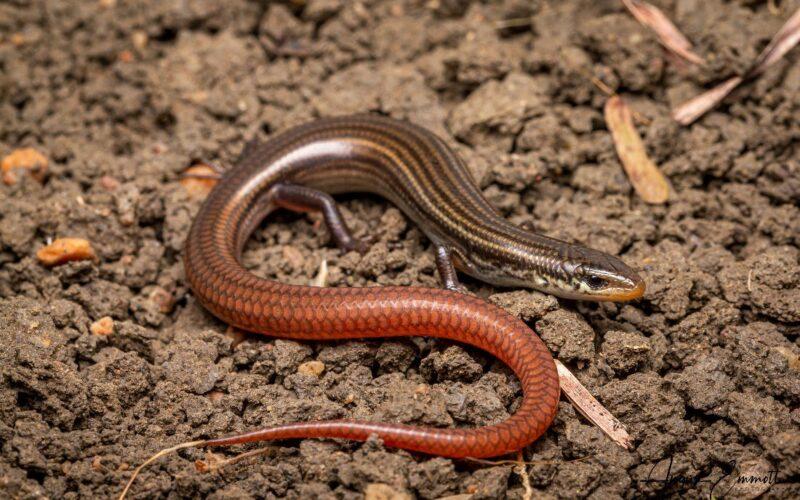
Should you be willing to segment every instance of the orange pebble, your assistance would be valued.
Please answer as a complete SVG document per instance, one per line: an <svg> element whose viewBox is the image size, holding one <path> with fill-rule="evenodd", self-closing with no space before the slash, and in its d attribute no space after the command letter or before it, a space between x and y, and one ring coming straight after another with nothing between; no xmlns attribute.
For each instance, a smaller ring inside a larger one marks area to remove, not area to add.
<svg viewBox="0 0 800 500"><path fill-rule="evenodd" d="M0 165L0 169L2 173L3 182L8 185L15 184L18 180L18 171L27 170L37 181L42 182L46 173L48 165L48 161L46 157L33 148L21 148L14 151L5 157Z"/></svg>
<svg viewBox="0 0 800 500"><path fill-rule="evenodd" d="M180 182L191 196L198 197L206 197L218 182L214 177L218 175L210 166L203 164L198 164L190 167L184 171L184 177Z"/></svg>
<svg viewBox="0 0 800 500"><path fill-rule="evenodd" d="M108 191L115 191L120 186L120 182L111 176L105 175L100 179L100 184L102 188Z"/></svg>
<svg viewBox="0 0 800 500"><path fill-rule="evenodd" d="M134 56L132 52L129 50L123 50L118 54L118 58L120 62L127 63L131 62L134 60Z"/></svg>
<svg viewBox="0 0 800 500"><path fill-rule="evenodd" d="M61 238L54 241L50 244L38 250L36 255L38 259L43 265L50 266L60 265L70 261L89 260L95 258L95 254L88 240L77 238Z"/></svg>
<svg viewBox="0 0 800 500"><path fill-rule="evenodd" d="M110 317L106 316L106 317L101 318L90 325L90 330L92 334L102 336L106 336L111 335L114 331L114 320Z"/></svg>

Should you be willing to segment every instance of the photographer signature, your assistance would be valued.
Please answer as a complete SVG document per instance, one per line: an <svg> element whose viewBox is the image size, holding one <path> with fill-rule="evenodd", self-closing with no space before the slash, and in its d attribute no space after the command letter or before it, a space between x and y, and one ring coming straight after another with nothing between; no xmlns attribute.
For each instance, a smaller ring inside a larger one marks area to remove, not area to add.
<svg viewBox="0 0 800 500"><path fill-rule="evenodd" d="M685 475L673 474L672 470L673 464L673 457L670 457L668 467L664 477L654 477L656 468L661 462L654 464L646 479L638 481L645 483L661 483L663 489L678 485L681 487L679 491L683 491L697 486L702 483L709 483L711 486L708 499L725 497L732 489L738 485L770 485L775 484L777 477L777 470L770 470L766 473L761 475L741 474L733 481L724 493L720 484L724 479L732 477L733 472L736 470L737 462L734 460L728 462L728 471L723 470L723 474L720 478L713 480L706 478L700 473L693 475Z"/></svg>

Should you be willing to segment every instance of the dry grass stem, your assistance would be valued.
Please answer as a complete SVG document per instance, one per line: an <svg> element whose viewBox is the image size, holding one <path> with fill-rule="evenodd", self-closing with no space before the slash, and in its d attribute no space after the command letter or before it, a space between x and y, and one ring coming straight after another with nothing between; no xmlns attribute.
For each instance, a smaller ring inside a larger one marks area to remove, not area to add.
<svg viewBox="0 0 800 500"><path fill-rule="evenodd" d="M193 441L189 442L186 442L161 450L149 458L135 469L125 487L119 496L119 500L124 500L125 497L135 479L143 468L161 457L173 452L183 449L201 445L205 443L205 441Z"/></svg>
<svg viewBox="0 0 800 500"><path fill-rule="evenodd" d="M701 116L718 105L735 88L745 80L755 78L780 59L800 41L800 8L786 21L767 46L756 59L752 66L741 76L733 77L711 89L677 106L672 113L673 118L683 125L689 125Z"/></svg>
<svg viewBox="0 0 800 500"><path fill-rule="evenodd" d="M632 449L632 440L621 422L612 415L606 408L601 405L577 379L560 361L556 361L560 384L563 392L577 410L598 427L616 443L628 450Z"/></svg>
<svg viewBox="0 0 800 500"><path fill-rule="evenodd" d="M686 60L695 64L704 64L703 59L692 50L692 44L677 28L661 10L646 2L638 0L622 0L624 4L636 19L642 24L650 28L657 36L660 42L664 47Z"/></svg>
<svg viewBox="0 0 800 500"><path fill-rule="evenodd" d="M197 468L199 463L205 464L197 469L202 472L217 473L224 467L238 462L247 458L268 454L272 454L275 452L275 448L271 446L268 446L248 451L227 459L220 459L216 458L216 455L209 453L206 461L195 463Z"/></svg>

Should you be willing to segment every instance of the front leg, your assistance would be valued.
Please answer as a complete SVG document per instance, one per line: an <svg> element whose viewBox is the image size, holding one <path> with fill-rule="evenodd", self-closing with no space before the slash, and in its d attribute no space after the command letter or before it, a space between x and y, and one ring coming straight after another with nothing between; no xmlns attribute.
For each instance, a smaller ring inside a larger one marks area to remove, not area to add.
<svg viewBox="0 0 800 500"><path fill-rule="evenodd" d="M449 248L440 244L434 244L436 266L443 284L446 289L462 293L469 293L466 287L460 284L453 262L451 252Z"/></svg>
<svg viewBox="0 0 800 500"><path fill-rule="evenodd" d="M321 212L327 226L336 245L344 251L356 251L364 255L368 249L368 244L353 237L334 199L327 193L303 186L291 184L277 184L269 191L269 198L275 206L285 208L293 211L304 212L317 211Z"/></svg>

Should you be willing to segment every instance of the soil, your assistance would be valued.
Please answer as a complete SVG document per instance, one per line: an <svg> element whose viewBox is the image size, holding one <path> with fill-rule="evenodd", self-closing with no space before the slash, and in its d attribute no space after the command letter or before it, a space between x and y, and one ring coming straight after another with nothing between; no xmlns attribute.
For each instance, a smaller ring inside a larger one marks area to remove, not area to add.
<svg viewBox="0 0 800 500"><path fill-rule="evenodd" d="M502 290L465 278L467 288L522 317L631 433L636 447L625 452L562 401L556 421L544 437L523 452L528 468L427 457L368 443L309 440L281 443L269 453L225 466L220 475L196 468L252 448L184 450L144 469L131 497L290 498L523 498L528 487L545 498L724 495L776 498L800 497L800 66L797 50L690 127L680 127L668 117L671 107L747 67L799 2L658 0L709 64L697 68L675 59L616 2L507 0L497 2L300 0L272 3L243 0L13 0L0 4L0 156L30 146L50 160L43 184L28 174L0 190L0 490L15 498L109 497L118 494L134 467L162 446L292 421L344 417L437 426L476 426L501 420L516 408L520 388L506 367L479 351L432 340L302 343L232 333L197 304L184 282L181 256L185 235L202 199L179 184L179 173L201 160L230 166L246 142L321 116L370 111L414 121L437 132L463 156L491 202L509 219L555 237L585 242L642 269L649 287L643 300L623 305L564 301L532 291ZM339 255L316 216L278 213L259 228L243 255L245 264L259 275L291 283L308 283L327 259L329 286L389 285L438 286L429 241L398 210L379 198L354 195L342 198L344 214L359 236L375 235L369 253ZM649 206L636 197L620 166L601 113L607 97L593 78L624 96L634 109L649 153L670 180L674 192L666 205ZM36 260L36 251L57 236L89 239L98 258L46 269ZM106 316L113 318L113 334L97 335L89 326ZM772 484L734 485L736 477L767 476Z"/></svg>

